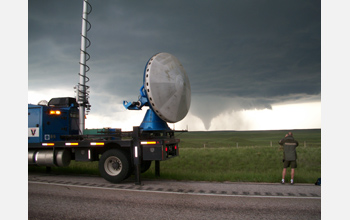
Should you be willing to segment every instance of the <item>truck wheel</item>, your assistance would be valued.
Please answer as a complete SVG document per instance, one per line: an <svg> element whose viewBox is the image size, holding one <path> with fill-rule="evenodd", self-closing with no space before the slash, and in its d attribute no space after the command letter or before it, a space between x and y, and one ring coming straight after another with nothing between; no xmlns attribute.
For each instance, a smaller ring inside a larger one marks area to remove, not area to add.
<svg viewBox="0 0 350 220"><path fill-rule="evenodd" d="M142 161L141 164L141 171L139 172L144 173L150 168L151 164L152 161Z"/></svg>
<svg viewBox="0 0 350 220"><path fill-rule="evenodd" d="M129 173L131 166L129 158L124 152L116 149L112 149L103 153L99 161L99 171L101 176L108 181L112 182L113 183L118 183L122 181L126 178Z"/></svg>

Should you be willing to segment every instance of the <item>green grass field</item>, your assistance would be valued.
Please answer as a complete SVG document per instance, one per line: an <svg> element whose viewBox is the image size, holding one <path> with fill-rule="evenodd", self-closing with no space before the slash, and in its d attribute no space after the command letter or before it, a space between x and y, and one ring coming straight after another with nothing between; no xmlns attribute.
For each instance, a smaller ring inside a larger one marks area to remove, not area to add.
<svg viewBox="0 0 350 220"><path fill-rule="evenodd" d="M193 132L177 133L177 138L181 139L180 146L180 156L160 163L161 177L155 177L154 162L146 173L142 174L142 178L152 179L154 178L179 180L210 181L257 182L280 182L283 165L282 160L283 151L277 142L289 131L213 131L211 132ZM298 158L298 167L295 174L295 183L314 183L321 175L321 129L315 129L313 130L293 130L294 136L299 143L297 150ZM87 174L98 174L98 162L89 163L77 162L72 161L71 165L66 168L53 168L53 172L57 172ZM285 179L289 180L290 176L290 168Z"/></svg>

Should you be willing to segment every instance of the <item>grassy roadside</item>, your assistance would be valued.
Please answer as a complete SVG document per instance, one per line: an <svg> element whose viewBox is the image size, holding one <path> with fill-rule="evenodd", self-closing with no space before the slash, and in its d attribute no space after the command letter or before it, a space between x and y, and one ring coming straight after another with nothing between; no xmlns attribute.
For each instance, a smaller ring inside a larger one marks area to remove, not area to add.
<svg viewBox="0 0 350 220"><path fill-rule="evenodd" d="M142 178L155 179L153 178L180 180L206 181L259 182L279 182L281 178L282 168L282 148L277 144L278 140L282 138L287 131L219 131L215 132L190 132L181 134L177 137L181 139L180 152L180 156L160 163L161 169L161 177L155 177L154 161L151 167L146 173L142 174ZM300 146L297 148L298 156L298 167L295 174L295 181L298 183L314 183L321 175L321 130L297 130L293 131L295 137L299 142ZM70 166L66 168L52 168L53 172L62 173L81 174L98 175L98 162L76 162L72 161ZM29 171L45 171L44 167L29 167ZM286 179L289 180L290 176L290 170L288 170Z"/></svg>
<svg viewBox="0 0 350 220"><path fill-rule="evenodd" d="M244 182L279 182L281 178L282 168L282 150L271 147L244 147L238 148L186 149L182 149L180 153L181 156L161 163L161 179L205 181L221 181ZM317 178L321 176L321 152L320 148L298 148L298 167L296 170L295 181L305 183L314 183ZM151 167L143 176L149 178L154 178L154 163ZM290 178L288 173L286 179Z"/></svg>

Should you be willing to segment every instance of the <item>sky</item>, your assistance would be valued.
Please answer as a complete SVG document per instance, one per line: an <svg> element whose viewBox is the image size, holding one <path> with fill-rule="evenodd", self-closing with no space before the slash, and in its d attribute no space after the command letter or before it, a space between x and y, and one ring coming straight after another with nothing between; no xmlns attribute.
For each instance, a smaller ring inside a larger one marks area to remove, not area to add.
<svg viewBox="0 0 350 220"><path fill-rule="evenodd" d="M132 101L138 100L139 90L143 83L143 71L148 59L158 52L166 52L176 56L185 68L191 84L191 104L189 112L183 120L169 126L176 129L201 130L264 130L321 128L321 1L307 0L286 1L274 0L265 1L257 0L232 1L212 0L191 1L185 0L155 1L126 1L108 0L102 1L90 0L92 11L88 18L92 26L87 35L91 42L91 46L87 50L91 57L87 64L92 69L86 74L89 78L91 110L86 119L86 128L117 127L127 131L140 124L147 108L140 111L127 111L122 104L123 100ZM36 104L41 100L48 100L54 97L75 96L73 87L79 83L79 72L81 20L83 5L82 1L62 0L58 1L44 0L28 1L28 103Z"/></svg>

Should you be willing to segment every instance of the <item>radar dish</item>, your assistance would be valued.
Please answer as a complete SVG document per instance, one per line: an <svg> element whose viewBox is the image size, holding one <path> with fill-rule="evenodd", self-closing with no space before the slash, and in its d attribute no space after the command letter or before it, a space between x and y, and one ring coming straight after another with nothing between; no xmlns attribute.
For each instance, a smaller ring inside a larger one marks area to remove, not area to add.
<svg viewBox="0 0 350 220"><path fill-rule="evenodd" d="M191 101L191 91L189 79L182 65L176 57L168 53L158 53L151 58L146 65L144 73L144 86L150 106L159 117L166 122L174 123L183 119L187 114L189 110Z"/></svg>

